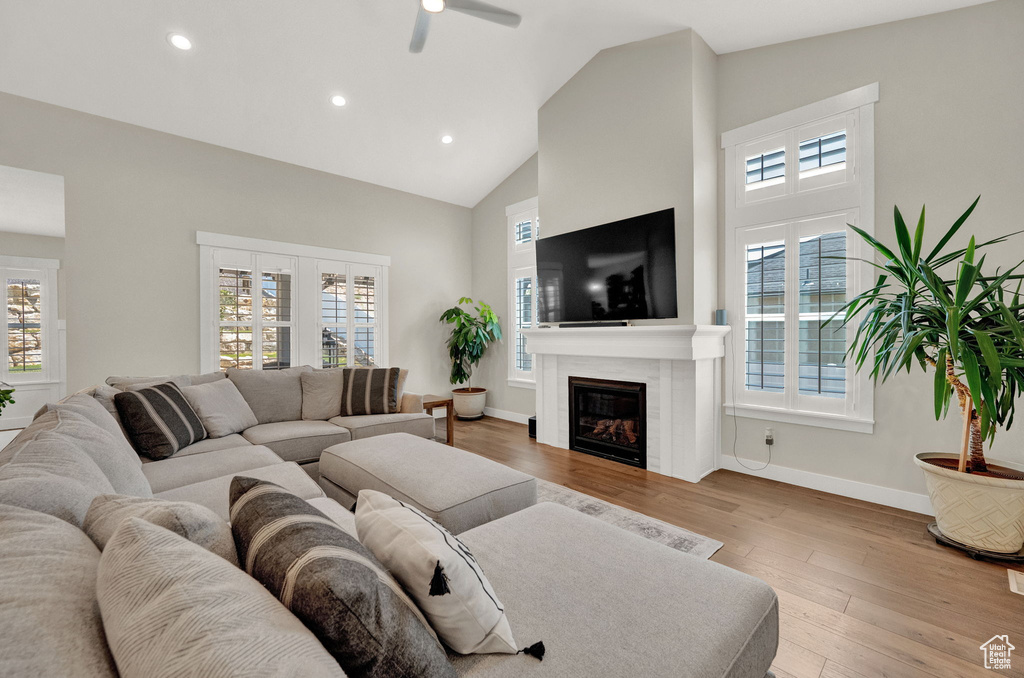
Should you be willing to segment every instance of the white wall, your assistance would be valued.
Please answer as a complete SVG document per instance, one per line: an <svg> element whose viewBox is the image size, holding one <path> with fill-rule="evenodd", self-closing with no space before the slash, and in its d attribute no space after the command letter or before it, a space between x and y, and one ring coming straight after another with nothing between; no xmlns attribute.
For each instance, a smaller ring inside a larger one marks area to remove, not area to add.
<svg viewBox="0 0 1024 678"><path fill-rule="evenodd" d="M514 347L513 330L513 314L509 307L509 295L507 269L508 231L505 207L538 195L538 158L536 153L474 207L472 213L473 234L472 243L473 249L472 298L489 303L500 317L504 338L501 343L491 346L474 372L473 383L488 388L488 408L532 416L535 412L535 390L507 385L509 352ZM542 228L546 229L548 223L541 214Z"/></svg>
<svg viewBox="0 0 1024 678"><path fill-rule="evenodd" d="M895 203L915 217L926 202L929 228L925 246L932 244L979 193L983 199L956 242L964 244L972 232L985 239L1020 229L1024 205L1019 168L1024 149L1020 128L1024 98L1024 2L1005 0L956 11L725 55L718 58L718 124L720 133L876 81L880 84L880 99L875 110L876 232L893 246L892 211ZM931 377L916 371L875 389L875 434L868 435L795 425L771 424L776 428L773 464L911 492L925 492L922 474L912 463L913 452L957 450L960 422L956 416L938 425L932 414ZM723 426L723 456L732 456L734 426L738 426L736 452L747 459L764 460L763 430L768 421L726 417ZM1024 462L1024 424L999 436L990 456ZM1024 237L989 254L993 266L1024 259ZM720 194L719 220L724 234L724 194Z"/></svg>
<svg viewBox="0 0 1024 678"><path fill-rule="evenodd" d="M443 327L436 321L441 311L470 290L471 213L469 209L0 93L0 164L65 176L66 220L65 264L69 389L81 388L113 374L158 374L191 372L199 370L198 253L194 232L199 230L390 255L390 352L392 364L410 368L409 389L432 392L448 387Z"/></svg>

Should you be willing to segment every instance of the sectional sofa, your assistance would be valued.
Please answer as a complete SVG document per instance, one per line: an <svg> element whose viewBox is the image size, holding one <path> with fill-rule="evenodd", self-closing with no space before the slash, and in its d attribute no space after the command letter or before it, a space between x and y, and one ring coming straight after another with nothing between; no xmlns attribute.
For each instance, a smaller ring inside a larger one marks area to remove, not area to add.
<svg viewBox="0 0 1024 678"><path fill-rule="evenodd" d="M118 672L107 645L95 595L100 552L89 539L76 536L95 497L115 494L194 502L228 520L228 485L237 474L275 482L308 502L353 535L355 515L324 495L316 480L296 462L315 459L313 449L415 421L420 417L383 422L375 429L361 421L349 428L327 421L340 432L292 419L282 422L264 420L228 445L186 448L166 460L143 462L134 452L104 402L110 392L102 385L50 406L0 454L0 676L56 675L113 676ZM778 642L778 601L772 589L758 579L662 546L557 504L541 503L462 533L459 537L471 550L502 599L516 637L544 640L548 651L542 662L525 655L448 655L457 675L483 678L513 676L659 676L757 678L768 675ZM238 387L251 405L271 391ZM304 434L290 439L280 433L284 429Z"/></svg>

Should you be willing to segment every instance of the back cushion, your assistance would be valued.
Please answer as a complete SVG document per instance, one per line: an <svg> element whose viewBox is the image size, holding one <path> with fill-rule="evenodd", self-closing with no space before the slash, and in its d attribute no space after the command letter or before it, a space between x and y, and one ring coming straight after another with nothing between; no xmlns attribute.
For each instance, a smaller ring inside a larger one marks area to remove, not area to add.
<svg viewBox="0 0 1024 678"><path fill-rule="evenodd" d="M197 375L190 375L189 378L191 387L219 381L226 379L227 377L226 373L222 371L217 371L215 372L205 373Z"/></svg>
<svg viewBox="0 0 1024 678"><path fill-rule="evenodd" d="M113 486L96 463L70 441L43 431L39 436L48 435L50 440L34 439L21 446L13 457L0 468L0 503L18 506L49 514L80 527L91 502L97 495L114 493Z"/></svg>
<svg viewBox="0 0 1024 678"><path fill-rule="evenodd" d="M0 611L0 676L74 676L78 678L114 678L118 675L106 641L96 597L96 583L100 552L82 531L54 517L38 512L0 504Z"/></svg>
<svg viewBox="0 0 1024 678"><path fill-rule="evenodd" d="M153 459L162 459L172 455L182 448L206 438L206 432L201 421L191 407L178 387L170 382L154 386L120 393L115 396L115 402L124 425L137 451Z"/></svg>
<svg viewBox="0 0 1024 678"><path fill-rule="evenodd" d="M300 378L301 373L312 371L312 367L303 366L279 370L240 370L232 368L227 371L228 376L238 389L252 410L260 424L284 421L296 421L302 419L302 390Z"/></svg>
<svg viewBox="0 0 1024 678"><path fill-rule="evenodd" d="M80 393L68 397L56 404L49 403L45 406L47 410L59 410L71 412L84 417L100 428L119 438L124 438L124 434L119 422L95 396L84 393ZM125 444L131 449L125 437Z"/></svg>
<svg viewBox="0 0 1024 678"><path fill-rule="evenodd" d="M342 416L397 413L400 409L399 386L400 368L345 368L342 405Z"/></svg>
<svg viewBox="0 0 1024 678"><path fill-rule="evenodd" d="M40 432L36 441L54 441L61 442L86 454L94 461L118 493L151 498L152 493L149 483L141 469L141 460L120 432L115 435L96 425L89 419L62 405L55 405L60 422L53 430ZM107 416L100 405L96 404L103 416Z"/></svg>

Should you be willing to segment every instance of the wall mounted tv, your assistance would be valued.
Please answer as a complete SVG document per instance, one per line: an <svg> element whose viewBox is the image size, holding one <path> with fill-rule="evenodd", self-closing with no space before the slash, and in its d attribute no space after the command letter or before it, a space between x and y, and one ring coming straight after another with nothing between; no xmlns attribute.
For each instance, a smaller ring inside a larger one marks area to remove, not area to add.
<svg viewBox="0 0 1024 678"><path fill-rule="evenodd" d="M674 209L661 211L559 235L540 238L536 244L539 295L538 302L539 321L545 323L615 321L677 317L676 271Z"/></svg>

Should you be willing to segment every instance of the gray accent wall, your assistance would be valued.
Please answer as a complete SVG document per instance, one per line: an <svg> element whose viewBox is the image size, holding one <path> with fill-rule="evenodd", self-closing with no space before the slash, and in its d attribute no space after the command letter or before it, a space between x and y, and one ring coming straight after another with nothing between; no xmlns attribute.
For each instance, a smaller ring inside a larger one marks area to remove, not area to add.
<svg viewBox="0 0 1024 678"><path fill-rule="evenodd" d="M0 94L0 164L65 176L66 237L63 260L65 276L69 391L73 391L115 374L142 375L194 372L199 370L199 251L194 239L197 230L390 255L390 363L410 369L408 389L419 392L447 388L447 369L443 327L436 321L442 311L471 289L471 210L454 205L5 94Z"/></svg>
<svg viewBox="0 0 1024 678"><path fill-rule="evenodd" d="M955 242L964 246L971 232L984 239L1021 229L1024 201L1018 169L1024 146L1019 130L1024 97L1024 2L1009 0L919 18L723 55L718 58L718 131L722 132L878 81L881 95L875 108L876 232L893 247L892 213L895 203L915 220L923 204L927 204L928 228L925 245L928 249L980 193L983 199ZM874 435L742 418L723 417L723 456L731 456L735 438L737 454L752 466L765 460L764 427L775 427L773 464L916 493L925 492L922 474L912 461L913 453L925 451L958 451L961 421L955 412L943 423L934 422L931 376L917 369L875 389ZM1024 426L1019 421L1012 431L999 433L989 456L1024 463ZM1024 237L1018 236L1012 244L991 250L988 261L993 267L1024 259ZM720 259L719 289L724 293L724 259ZM724 192L719 214L724 244Z"/></svg>

